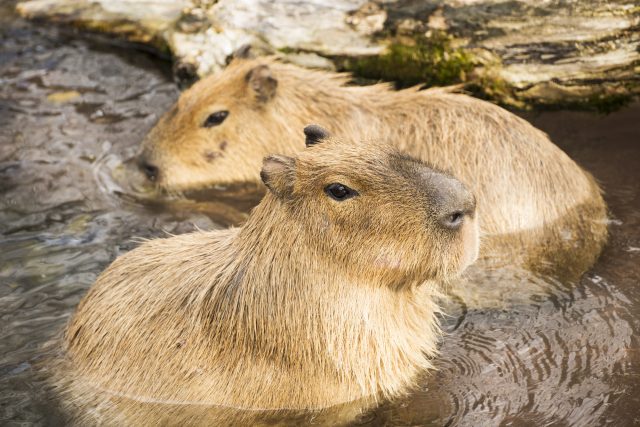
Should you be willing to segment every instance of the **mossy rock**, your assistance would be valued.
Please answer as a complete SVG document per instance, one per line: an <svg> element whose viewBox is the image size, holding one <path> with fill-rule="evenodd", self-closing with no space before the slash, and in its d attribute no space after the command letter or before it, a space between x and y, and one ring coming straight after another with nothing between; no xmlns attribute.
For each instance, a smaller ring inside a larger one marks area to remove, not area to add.
<svg viewBox="0 0 640 427"><path fill-rule="evenodd" d="M461 48L454 48L450 37L443 33L437 33L428 37L420 35L411 39L410 44L405 41L391 43L386 52L381 55L365 57L346 61L345 68L359 77L378 80L393 81L399 88L422 84L429 86L446 85L467 81L467 75L474 67L473 55Z"/></svg>

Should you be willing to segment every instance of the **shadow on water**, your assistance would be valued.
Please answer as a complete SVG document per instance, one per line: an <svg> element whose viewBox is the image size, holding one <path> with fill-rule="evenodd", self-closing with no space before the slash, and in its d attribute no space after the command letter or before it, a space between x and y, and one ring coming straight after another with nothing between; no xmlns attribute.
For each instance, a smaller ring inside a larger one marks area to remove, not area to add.
<svg viewBox="0 0 640 427"><path fill-rule="evenodd" d="M10 1L0 5L0 424L52 425L63 422L33 375L32 365L42 358L41 346L57 334L87 288L112 259L135 246L133 238L162 236L241 223L258 196L234 190L213 194L193 194L192 200L158 199L130 179L123 160L135 154L136 144L179 94L170 79L167 65L139 51L117 49L74 37L71 32L23 22L10 15ZM477 308L455 299L449 303L437 372L428 374L410 396L387 403L353 422L362 425L629 425L640 422L640 354L637 335L640 330L640 141L640 105L636 105L608 116L574 112L526 113L526 118L550 134L553 140L595 175L604 188L611 212L610 241L596 265L578 280L568 283L547 270L540 274L506 269L483 277L482 286L498 289L509 305ZM323 419L304 415L294 422L316 424ZM523 294L522 289L544 289ZM265 418L267 425L279 422Z"/></svg>

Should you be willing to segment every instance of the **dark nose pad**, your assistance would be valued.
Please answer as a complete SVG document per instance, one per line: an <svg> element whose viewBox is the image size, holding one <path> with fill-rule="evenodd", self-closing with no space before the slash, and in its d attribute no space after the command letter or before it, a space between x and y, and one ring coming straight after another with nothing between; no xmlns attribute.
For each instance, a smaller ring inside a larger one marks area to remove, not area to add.
<svg viewBox="0 0 640 427"><path fill-rule="evenodd" d="M461 182L454 178L441 175L441 179L436 179L436 195L438 216L440 225L447 229L454 230L461 228L467 217L471 217L475 214L476 204L475 197L466 188Z"/></svg>
<svg viewBox="0 0 640 427"><path fill-rule="evenodd" d="M138 158L138 165L140 169L146 176L150 181L156 181L158 177L159 171L158 167L150 163L143 158Z"/></svg>

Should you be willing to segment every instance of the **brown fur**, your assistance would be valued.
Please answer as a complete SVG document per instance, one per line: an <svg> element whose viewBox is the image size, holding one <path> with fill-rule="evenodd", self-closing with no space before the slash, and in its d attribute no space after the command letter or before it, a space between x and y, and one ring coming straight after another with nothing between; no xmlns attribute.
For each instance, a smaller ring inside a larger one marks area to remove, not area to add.
<svg viewBox="0 0 640 427"><path fill-rule="evenodd" d="M165 114L143 142L142 158L159 168L158 184L169 190L197 189L215 184L258 181L261 158L272 151L291 155L304 147L298 136L300 127L312 122L320 123L335 134L350 140L381 140L458 177L478 198L478 211L484 240L482 257L504 258L509 262L521 255L529 260L545 252L553 259L553 246L566 247L566 236L589 235L594 249L587 259L594 260L606 238L606 208L597 185L591 177L548 139L546 135L518 117L492 104L463 95L440 90L419 91L415 89L393 91L385 84L362 87L347 86L349 75L308 70L265 58L256 60L234 60L222 74L207 77L185 92L169 112ZM202 126L210 112L228 110L230 115L218 126L207 128Z"/></svg>
<svg viewBox="0 0 640 427"><path fill-rule="evenodd" d="M295 159L274 155L264 161L262 177L270 190L242 228L189 234L150 241L117 259L98 279L80 304L64 335L64 355L57 378L71 405L83 413L81 424L93 415L108 424L212 423L209 407L267 410L319 409L361 399L396 396L411 386L418 373L431 367L439 332L436 318L438 283L457 275L478 256L478 237L473 196L454 178L435 172L420 162L374 144L345 144L328 139L299 153ZM357 190L360 195L341 202L331 199L323 189L336 181ZM438 218L459 207L466 213L459 229L445 228ZM182 412L186 407L197 408L187 416Z"/></svg>

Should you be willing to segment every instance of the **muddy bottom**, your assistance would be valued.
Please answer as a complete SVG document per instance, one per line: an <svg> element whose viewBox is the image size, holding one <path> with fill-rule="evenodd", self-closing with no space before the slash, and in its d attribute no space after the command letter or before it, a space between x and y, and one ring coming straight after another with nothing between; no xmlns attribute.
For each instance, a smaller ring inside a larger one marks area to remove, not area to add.
<svg viewBox="0 0 640 427"><path fill-rule="evenodd" d="M150 201L142 190L124 185L122 162L134 154L139 140L180 93L169 77L169 65L143 52L76 37L71 31L23 22L12 15L10 2L0 2L0 425L62 425L57 406L34 375L33 366L43 358L41 346L58 333L88 287L111 260L136 245L134 238L224 227L242 221L256 197L238 194L205 202L172 200ZM640 424L640 286L640 103L608 116L577 112L551 112L525 115L533 124L549 133L553 140L593 174L603 186L611 210L610 241L598 263L577 283L559 283L552 277L487 279L486 287L498 280L522 281L512 289L527 288L527 281L545 282L550 290L547 296L536 295L515 306L482 310L454 307L455 316L443 319L445 331L437 371L429 375L409 397L385 404L356 421L364 425L611 425L620 426Z"/></svg>

